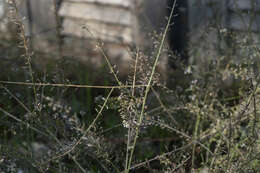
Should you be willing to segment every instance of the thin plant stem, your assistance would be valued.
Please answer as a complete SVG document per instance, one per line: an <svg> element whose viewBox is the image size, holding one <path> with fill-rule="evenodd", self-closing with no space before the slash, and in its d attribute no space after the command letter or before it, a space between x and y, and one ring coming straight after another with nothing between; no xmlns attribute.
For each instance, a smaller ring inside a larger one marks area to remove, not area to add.
<svg viewBox="0 0 260 173"><path fill-rule="evenodd" d="M188 144L184 146L173 150L169 152L164 153L160 155L155 156L155 157L145 161L132 166L131 166L130 170L138 168L143 167L153 161L158 160L161 158L171 155L176 152L179 151L185 150L186 148L190 147L191 143L188 143Z"/></svg>
<svg viewBox="0 0 260 173"><path fill-rule="evenodd" d="M201 116L200 112L197 112L197 116L195 126L193 138L194 141L197 140L197 139L199 128ZM192 168L194 167L195 157L196 145L195 141L193 144L192 153ZM198 104L198 100L196 101L197 103L195 104Z"/></svg>
<svg viewBox="0 0 260 173"><path fill-rule="evenodd" d="M129 152L130 146L130 142L131 138L130 140L131 132L131 127L130 125L128 129L127 142L126 156L125 165L125 172L127 172L128 166ZM132 92L132 97L134 97L135 91L136 76L137 72L137 67L139 55L139 53L137 50L135 60L134 72L133 77Z"/></svg>
<svg viewBox="0 0 260 173"><path fill-rule="evenodd" d="M94 126L96 122L102 114L103 111L106 106L107 102L111 95L114 90L113 88L112 88L109 93L104 102L96 117L89 126L83 133L83 134L79 139L70 149L59 155L55 156L52 158L44 162L43 164L49 163L50 161L55 160L71 153L81 142L86 136L88 133Z"/></svg>
<svg viewBox="0 0 260 173"><path fill-rule="evenodd" d="M20 119L10 113L6 111L0 107L0 111L2 112L9 117L24 125L34 131L44 136L50 137L48 136L50 135L48 135L40 130L39 130L36 128L32 126L28 123L27 123Z"/></svg>
<svg viewBox="0 0 260 173"><path fill-rule="evenodd" d="M84 169L76 159L77 158L73 157L70 153L69 155L75 163L83 173L86 173L85 169ZM48 130L49 133L55 140L60 146L61 148L63 146L59 139L51 132Z"/></svg>
<svg viewBox="0 0 260 173"><path fill-rule="evenodd" d="M175 8L176 2L176 0L175 0L169 17L168 22L166 26L165 30L162 37L158 51L156 55L155 61L152 68L151 75L149 79L148 83L146 87L145 94L143 100L141 111L141 113L139 117L138 124L138 128L137 126L136 133L134 139L133 145L131 148L131 152L128 165L128 169L124 172L126 173L129 173L129 169L130 169L133 156L133 155L135 148L137 140L139 135L140 127L142 123L144 115L146 102L148 94L150 90L152 81L155 71L157 65L159 60L159 58L161 54L166 37L167 33L169 29L170 23L173 16L173 12Z"/></svg>
<svg viewBox="0 0 260 173"><path fill-rule="evenodd" d="M114 68L111 63L103 48L103 43L97 39L97 38L89 29L86 25L84 27L94 39L95 40L97 41L96 48L98 49L105 59L106 62L110 70L113 75L119 86L123 85L122 84L119 79L114 69Z"/></svg>
<svg viewBox="0 0 260 173"><path fill-rule="evenodd" d="M61 58L62 62L65 60L63 60L62 45L61 27L61 22L60 18L58 14L58 5L56 0L53 0L54 10L55 22L56 26L55 30L56 28L56 35L58 43L58 56L60 60ZM64 70L63 64L62 65L62 70Z"/></svg>
<svg viewBox="0 0 260 173"><path fill-rule="evenodd" d="M18 13L18 9L15 0L10 0L11 4L10 4L14 9L15 17L18 18L13 20L15 20L14 23L20 27L20 35L19 33L21 40L22 38L22 44L25 51L25 56L29 70L29 72L32 84L33 84L33 91L35 99L35 103L37 104L37 97L36 86L34 84L34 77L32 68L31 59L32 58L31 55L30 41L26 36L25 31L25 27L23 23L19 17ZM35 110L35 107L34 108Z"/></svg>
<svg viewBox="0 0 260 173"><path fill-rule="evenodd" d="M24 82L20 82L4 81L0 81L0 84L6 84L15 85L19 85L36 86L42 86L59 87L63 87L80 88L91 88L108 89L118 89L127 88L131 88L133 87L132 85L128 85L112 86L104 86L90 85L86 85L70 84L65 84L61 83L56 84L50 83L36 83ZM135 85L135 88L145 87L148 85Z"/></svg>
<svg viewBox="0 0 260 173"><path fill-rule="evenodd" d="M199 141L195 139L191 139L193 138L191 137L185 133L168 125L166 124L164 124L160 122L156 121L151 121L154 123L159 125L160 126L168 129L175 132L175 133L179 134L184 137L191 141L191 143L196 143L206 150L211 154L213 155L213 154L208 147L207 147Z"/></svg>
<svg viewBox="0 0 260 173"><path fill-rule="evenodd" d="M26 110L29 114L34 114L28 109L30 108L26 107L26 105L18 98L13 94L12 94L10 90L3 86L0 86L1 87L12 97Z"/></svg>
<svg viewBox="0 0 260 173"><path fill-rule="evenodd" d="M157 99L163 109L167 114L169 118L173 121L175 125L178 125L178 123L173 117L164 104L161 99L157 92L155 91L154 87L151 87L151 88Z"/></svg>
<svg viewBox="0 0 260 173"><path fill-rule="evenodd" d="M29 44L30 46L31 49L33 44L32 40L34 39L32 39L33 31L33 18L32 9L31 2L30 0L26 0L26 7L28 19L28 29L30 40Z"/></svg>
<svg viewBox="0 0 260 173"><path fill-rule="evenodd" d="M109 68L111 72L114 76L114 77L116 80L119 86L123 85L122 84L117 76L116 72L115 72L114 68L111 64L109 60L109 59L104 51L104 50L101 45L103 44L99 43L97 46L97 47L104 57Z"/></svg>

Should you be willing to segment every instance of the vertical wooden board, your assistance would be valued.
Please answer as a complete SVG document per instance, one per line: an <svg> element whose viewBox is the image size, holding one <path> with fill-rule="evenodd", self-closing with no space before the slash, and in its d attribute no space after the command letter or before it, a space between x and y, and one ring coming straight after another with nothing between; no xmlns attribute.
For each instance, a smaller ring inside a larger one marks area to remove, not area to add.
<svg viewBox="0 0 260 173"><path fill-rule="evenodd" d="M5 1L4 0L0 0L0 20L3 19L3 18L5 14Z"/></svg>
<svg viewBox="0 0 260 173"><path fill-rule="evenodd" d="M189 18L189 27L193 34L196 34L197 31L194 30L199 30L207 25L217 18L216 17L216 16L220 18L221 20L219 24L224 24L226 12L226 7L225 0L200 0L196 1L192 0L188 0L188 4L189 8L188 10Z"/></svg>
<svg viewBox="0 0 260 173"><path fill-rule="evenodd" d="M68 2L84 3L93 3L107 5L111 5L118 6L126 8L128 8L132 7L133 3L133 0L64 0Z"/></svg>
<svg viewBox="0 0 260 173"><path fill-rule="evenodd" d="M26 0L22 0L24 1L19 1L20 3L18 8L22 18L24 18L24 23L26 27L26 31L28 32L29 20L28 11L31 10L32 23L32 34L34 38L38 37L42 37L42 38L46 37L45 40L47 37L52 38L56 33L56 24L54 10L54 0L29 0L29 4L31 5L31 9L27 9L29 8L27 5Z"/></svg>
<svg viewBox="0 0 260 173"><path fill-rule="evenodd" d="M228 8L229 12L227 18L227 27L231 29L242 31L246 31L249 30L256 32L260 32L260 0L253 0L255 1L247 0L248 1L242 0L232 0L228 1Z"/></svg>
<svg viewBox="0 0 260 173"><path fill-rule="evenodd" d="M77 20L69 18L66 18L63 23L64 27L63 33L66 35L72 35L85 38L99 39L103 41L107 41L124 44L133 42L132 36L132 32L131 28L119 25L111 25L94 21Z"/></svg>
<svg viewBox="0 0 260 173"><path fill-rule="evenodd" d="M228 8L232 10L251 10L260 11L260 0L252 0L254 1L250 0L231 0L227 1L228 3Z"/></svg>
<svg viewBox="0 0 260 173"><path fill-rule="evenodd" d="M248 30L256 32L260 32L260 14L253 15L253 16L249 14L245 13L229 13L229 17L228 28L241 31L248 31Z"/></svg>
<svg viewBox="0 0 260 173"><path fill-rule="evenodd" d="M141 15L139 19L141 19L140 23L141 27L143 27L149 30L149 31L153 31L154 30L159 31L164 27L167 22L166 20L167 12L167 0L159 0L161 1L155 0L145 0L143 4L143 9L141 13L139 14Z"/></svg>
<svg viewBox="0 0 260 173"><path fill-rule="evenodd" d="M65 17L70 17L82 19L87 20L96 20L101 22L117 24L118 25L125 25L130 26L132 23L132 15L131 11L123 8L116 8L118 7L100 5L92 3L78 3L64 2L61 7L60 12L59 10L59 15Z"/></svg>
<svg viewBox="0 0 260 173"><path fill-rule="evenodd" d="M4 0L0 0L0 32L6 32L7 30L7 26L6 28L7 23L6 12L6 5Z"/></svg>
<svg viewBox="0 0 260 173"><path fill-rule="evenodd" d="M31 6L32 11L34 28L35 28L34 32L37 34L51 33L55 33L56 32L55 30L56 24L54 10L54 5L53 1L55 0L40 0L34 1L36 0L31 0Z"/></svg>

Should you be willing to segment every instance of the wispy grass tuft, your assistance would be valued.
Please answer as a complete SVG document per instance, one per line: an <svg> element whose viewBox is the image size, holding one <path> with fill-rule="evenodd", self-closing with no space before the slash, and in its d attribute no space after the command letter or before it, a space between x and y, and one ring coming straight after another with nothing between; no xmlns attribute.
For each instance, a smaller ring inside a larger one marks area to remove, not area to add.
<svg viewBox="0 0 260 173"><path fill-rule="evenodd" d="M242 40L231 31L227 31L222 35L223 39L228 35L234 40L234 45L241 48L241 54L231 54L230 50L222 51L219 57L210 59L206 64L193 64L180 66L181 80L168 88L162 84L157 68L158 62L163 53L169 27L174 19L173 12L177 5L175 0L166 26L154 48L155 55L149 56L140 49L130 52L132 56L131 65L128 78L125 83L120 80L119 74L104 50L102 41L97 40L97 49L103 56L113 80L106 79L104 84L97 84L91 80L97 76L80 71L84 75L74 79L71 73L64 71L62 75L58 75L52 78L51 73L47 68L44 74L35 68L32 56L33 51L24 29L23 20L19 16L16 1L10 0L10 10L11 18L18 28L17 38L22 42L17 46L22 46L26 63L26 69L18 69L25 77L24 81L19 77L15 78L9 74L0 79L0 139L0 172L60 172L64 173L73 172L115 172L119 173L140 172L174 172L178 173L189 172L207 173L212 172L256 172L260 169L259 152L260 143L259 136L260 128L258 107L260 102L259 75L259 61L260 51L254 44L250 44L251 32L249 36ZM204 52L193 53L193 49L199 49L201 45L193 45L190 52L194 58L200 58ZM61 45L57 54L64 58ZM57 37L61 37L58 23L56 30ZM55 7L56 22L60 22ZM77 65L70 69L80 69ZM28 73L31 81L26 81ZM57 76L64 78L56 81ZM240 57L239 63L234 58ZM65 89L61 93L59 89Z"/></svg>

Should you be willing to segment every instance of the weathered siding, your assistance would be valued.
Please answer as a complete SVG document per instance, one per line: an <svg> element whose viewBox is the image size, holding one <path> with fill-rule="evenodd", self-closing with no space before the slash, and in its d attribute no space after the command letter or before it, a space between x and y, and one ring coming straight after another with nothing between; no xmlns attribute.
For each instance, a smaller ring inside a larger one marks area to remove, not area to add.
<svg viewBox="0 0 260 173"><path fill-rule="evenodd" d="M226 5L224 0L198 0L196 1L192 0L188 0L189 8L189 36L190 54L189 61L192 63L208 66L206 65L209 61L209 59L218 57L218 48L221 47L222 43L219 39L219 29L225 27Z"/></svg>
<svg viewBox="0 0 260 173"><path fill-rule="evenodd" d="M59 12L60 16L64 17L63 28L64 28L63 33L66 35L74 35L79 37L100 39L104 42L112 42L120 44L129 44L133 42L133 26L135 21L134 16L132 12L132 6L131 1L126 0L122 1L118 0L83 0L68 0L64 1Z"/></svg>
<svg viewBox="0 0 260 173"><path fill-rule="evenodd" d="M1 31L4 32L7 30L6 25L7 21L6 20L6 16L5 18L6 14L6 7L5 0L0 0L0 33Z"/></svg>
<svg viewBox="0 0 260 173"><path fill-rule="evenodd" d="M4 14L4 0L0 0L0 20L3 18Z"/></svg>
<svg viewBox="0 0 260 173"><path fill-rule="evenodd" d="M61 0L16 0L16 4L17 6L19 19L24 23L26 36L34 42L33 47L39 50L44 50L48 51L48 47L50 47L49 40L55 43L56 37L56 23L54 7L54 2L57 2ZM4 2L4 16L3 14L4 19L2 20L0 14L0 31L9 33L11 34L1 34L5 36L13 34L10 30L15 26L11 25L7 15L9 11L8 8L10 7L6 0L0 0L0 13L1 11L1 2ZM8 27L11 28L4 29ZM53 47L53 45L50 46Z"/></svg>
<svg viewBox="0 0 260 173"><path fill-rule="evenodd" d="M229 8L234 10L238 9L243 10L253 10L260 11L260 1L258 0L245 0L247 1L243 0L229 0L228 2L228 6Z"/></svg>
<svg viewBox="0 0 260 173"><path fill-rule="evenodd" d="M74 2L83 3L81 2L86 3L92 3L104 5L110 5L122 7L128 8L133 5L132 4L133 1L129 0L67 0L67 2Z"/></svg>
<svg viewBox="0 0 260 173"><path fill-rule="evenodd" d="M127 26L131 26L132 22L132 15L130 10L128 9L122 8L115 6L108 6L105 4L89 3L81 2L83 3L66 1L62 4L61 9L59 14L64 17L71 17L75 19L77 18L82 19L87 21L89 20L101 22L109 24L117 24Z"/></svg>
<svg viewBox="0 0 260 173"><path fill-rule="evenodd" d="M227 26L232 29L236 30L245 31L250 30L255 32L259 32L260 30L260 0L246 0L248 1L242 0L231 0L227 2L228 9L227 22Z"/></svg>
<svg viewBox="0 0 260 173"><path fill-rule="evenodd" d="M63 0L59 11L59 15L62 19L62 33L64 37L64 52L70 53L74 56L76 50L82 51L79 57L86 59L93 58L98 55L94 51L96 38L104 43L104 49L107 50L108 54L114 61L129 60L128 46L133 44L138 46L151 47L153 43L152 38L149 32L158 31L162 31L167 21L166 17L169 13L168 0ZM188 11L188 21L189 29L188 36L190 45L196 44L200 47L198 52L203 52L205 57L201 56L202 59L209 57L216 57L216 45L222 44L218 39L219 29L226 28L238 31L245 31L250 27L256 33L260 31L260 0L195 0L187 0L188 4L188 9L178 9ZM55 18L54 5L53 0L28 0L31 4L32 23L30 24L28 16L28 8L25 3L27 0L23 0L19 7L21 15L27 17L24 21L26 26L27 35L34 39L49 40L55 41L51 43L42 41L38 42L52 49L57 44L56 37L57 22ZM1 17L3 14L1 10L1 3L5 0L0 0L0 28L2 22ZM208 34L208 41L202 36ZM160 62L167 63L166 57ZM173 25L172 30L176 29L177 26ZM49 50L44 48L40 50ZM215 26L218 22L218 27ZM88 56L81 56L82 54Z"/></svg>
<svg viewBox="0 0 260 173"><path fill-rule="evenodd" d="M79 19L75 20L67 18L65 18L63 22L63 26L66 26L63 31L63 34L69 35L86 38L96 38L105 41L119 43L131 43L133 40L131 35L132 31L131 28L123 26L117 25L108 25L101 22L100 23L91 21L86 22L85 20Z"/></svg>
<svg viewBox="0 0 260 173"><path fill-rule="evenodd" d="M98 53L95 48L97 43L97 40L103 42L103 48L113 64L116 64L121 73L127 72L129 65L128 63L131 58L128 52L129 46L137 42L136 39L136 14L133 12L135 5L133 0L64 0L60 8L59 13L63 20L62 27L62 33L65 37L65 42L64 49L69 50L73 49L74 56L80 55L85 51L85 56L80 56L80 59L100 66L104 60L101 53Z"/></svg>
<svg viewBox="0 0 260 173"><path fill-rule="evenodd" d="M21 1L18 1L17 6L18 4L18 9L22 19L23 19L25 24L26 28L27 35L35 38L36 37L44 37L47 39L52 38L55 34L56 23L55 19L54 8L54 0L25 0ZM29 27L31 27L32 31L30 31ZM30 15L29 13L31 13L31 17ZM30 7L27 6L30 5ZM31 33L28 32L33 32Z"/></svg>

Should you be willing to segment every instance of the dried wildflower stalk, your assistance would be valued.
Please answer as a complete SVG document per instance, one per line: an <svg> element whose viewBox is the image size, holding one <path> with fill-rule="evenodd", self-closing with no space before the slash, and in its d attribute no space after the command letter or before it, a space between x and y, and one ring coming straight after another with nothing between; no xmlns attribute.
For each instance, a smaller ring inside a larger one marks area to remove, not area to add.
<svg viewBox="0 0 260 173"><path fill-rule="evenodd" d="M35 103L34 109L37 109L38 101L36 87L34 83L35 83L32 66L31 62L32 54L30 45L30 41L26 36L25 31L25 27L23 23L24 18L23 20L19 15L19 11L17 7L17 4L15 0L8 0L9 8L9 16L12 22L18 27L19 31L19 37L21 40L21 46L24 48L25 52L24 56L27 62L25 63L28 65L29 71L30 76L33 88Z"/></svg>

